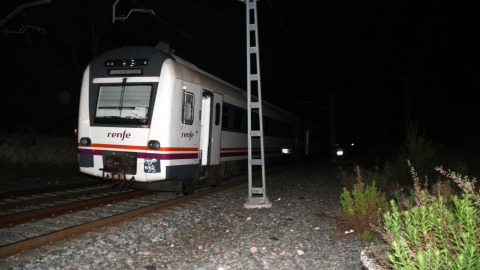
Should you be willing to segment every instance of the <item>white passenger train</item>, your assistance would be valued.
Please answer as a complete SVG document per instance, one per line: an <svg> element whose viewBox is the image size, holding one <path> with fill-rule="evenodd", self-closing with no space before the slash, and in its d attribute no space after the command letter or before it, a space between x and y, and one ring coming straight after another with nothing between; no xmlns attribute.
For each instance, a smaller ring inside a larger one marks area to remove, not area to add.
<svg viewBox="0 0 480 270"><path fill-rule="evenodd" d="M78 138L78 155L80 172L106 179L130 181L135 187L171 191L185 192L194 189L198 183L212 185L230 176L247 172L247 113L246 92L201 70L164 49L144 46L120 47L107 52L92 61L84 72L80 100ZM308 152L308 132L302 121L283 110L264 102L263 113L264 146L266 165L304 157ZM253 118L252 129L258 129L258 116ZM253 154L258 156L260 147L258 143L254 148Z"/></svg>

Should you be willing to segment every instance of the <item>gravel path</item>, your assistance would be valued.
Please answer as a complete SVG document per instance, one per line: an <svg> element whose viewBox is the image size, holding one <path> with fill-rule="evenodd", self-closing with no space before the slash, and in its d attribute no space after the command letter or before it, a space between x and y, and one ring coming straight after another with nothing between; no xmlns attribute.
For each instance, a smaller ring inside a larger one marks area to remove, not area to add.
<svg viewBox="0 0 480 270"><path fill-rule="evenodd" d="M313 163L292 168L277 174L267 175L267 196L273 204L273 208L257 209L247 209L243 207L247 197L247 187L243 186L206 199L201 199L183 206L174 207L75 238L0 260L0 269L202 269L362 269L360 254L366 245L360 242L357 236L348 237L333 242L333 237L338 231L334 217L339 208L339 198L342 188L336 179L336 169L329 164Z"/></svg>

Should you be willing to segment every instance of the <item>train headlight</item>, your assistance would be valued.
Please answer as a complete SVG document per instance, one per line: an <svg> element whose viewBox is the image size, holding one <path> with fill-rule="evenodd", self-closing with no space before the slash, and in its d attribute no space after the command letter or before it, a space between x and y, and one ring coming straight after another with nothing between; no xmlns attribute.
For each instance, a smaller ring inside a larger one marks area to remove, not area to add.
<svg viewBox="0 0 480 270"><path fill-rule="evenodd" d="M148 143L148 148L152 150L158 150L160 147L160 142L156 140L150 140Z"/></svg>
<svg viewBox="0 0 480 270"><path fill-rule="evenodd" d="M282 153L285 154L291 154L291 149L287 148L282 148Z"/></svg>
<svg viewBox="0 0 480 270"><path fill-rule="evenodd" d="M90 146L91 144L91 139L87 137L82 137L80 140L80 144L83 146Z"/></svg>

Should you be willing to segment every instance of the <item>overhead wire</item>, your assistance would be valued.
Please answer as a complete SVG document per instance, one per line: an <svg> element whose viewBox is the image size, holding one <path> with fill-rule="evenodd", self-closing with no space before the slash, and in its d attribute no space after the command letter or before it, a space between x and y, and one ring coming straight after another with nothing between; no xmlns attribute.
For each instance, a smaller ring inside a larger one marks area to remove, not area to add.
<svg viewBox="0 0 480 270"><path fill-rule="evenodd" d="M236 68L240 68L239 66L206 46L199 41L193 36L186 33L158 15L153 15L156 19L182 36L190 40L195 44L207 52L231 66ZM213 23L208 16L207 16L191 3L190 1L186 0L188 6L202 17L202 19L211 25L210 28L213 29L222 36L227 38L221 40L228 41L229 44L237 50L241 50L234 41L233 42L230 36L226 34ZM94 48L98 44L99 38L92 40L92 49L70 40L48 33L42 33L47 36L58 41L63 42L80 49L91 52L95 54L98 53ZM267 2L285 33L298 54L301 55L301 51L273 5L270 0L267 0ZM100 33L92 33L92 35L100 34L101 36L102 29L110 25L106 23L106 19L101 20L101 16L95 17L90 14L85 14L82 10L77 10L76 13L78 12L83 13L83 16L88 17L92 17L92 22L94 22L101 28L100 30L96 29ZM135 0L130 0L131 2L140 7L145 9L146 7L137 1ZM119 35L123 33L117 31Z"/></svg>
<svg viewBox="0 0 480 270"><path fill-rule="evenodd" d="M37 31L37 32L42 34L47 37L52 39L58 41L65 43L69 45L88 52L97 53L92 49L94 48L89 48L81 44L57 35L53 34L48 30L50 29L43 29L46 31ZM11 24L18 25L16 26L21 27L24 25L16 21L12 20L8 22ZM77 10L76 9L75 14L77 14L82 11ZM48 19L48 18L39 14L43 19ZM8 33L5 33L10 35L11 34L7 32ZM12 34L18 34L16 33L11 33ZM18 46L15 47L19 48ZM58 2L61 3L63 2Z"/></svg>
<svg viewBox="0 0 480 270"><path fill-rule="evenodd" d="M211 54L221 60L228 64L232 67L236 68L240 68L238 65L233 63L224 57L223 57L214 51L210 49L192 37L170 23L156 14L155 15L151 15L155 18L184 37L190 40L196 44L198 46ZM135 0L130 0L131 2L144 9L148 8L139 3Z"/></svg>
<svg viewBox="0 0 480 270"><path fill-rule="evenodd" d="M288 38L299 55L302 56L301 50L300 49L290 33L286 27L282 20L278 14L276 10L270 1L271 0L266 0L273 12L278 21L285 32ZM303 57L302 58L303 60Z"/></svg>
<svg viewBox="0 0 480 270"><path fill-rule="evenodd" d="M221 35L226 38L221 40L225 41L228 40L231 46L238 50L243 50L243 48L238 47L236 43L232 41L232 38L223 31L217 27L217 24L216 24L210 20L210 17L206 15L193 5L190 1L186 0L186 3L197 13L203 17L203 20L207 21L211 26L213 28L214 28L216 32L221 34Z"/></svg>
<svg viewBox="0 0 480 270"><path fill-rule="evenodd" d="M40 58L43 58L49 61L53 61L59 63L66 66L72 66L73 68L73 64L65 61L59 60L58 58L54 58L50 57L44 53L42 52L38 52L34 50L28 49L24 47L18 46L17 44L13 44L5 41L6 40L0 40L0 43L4 45L9 47L14 48L22 52L27 53L31 55L34 55Z"/></svg>

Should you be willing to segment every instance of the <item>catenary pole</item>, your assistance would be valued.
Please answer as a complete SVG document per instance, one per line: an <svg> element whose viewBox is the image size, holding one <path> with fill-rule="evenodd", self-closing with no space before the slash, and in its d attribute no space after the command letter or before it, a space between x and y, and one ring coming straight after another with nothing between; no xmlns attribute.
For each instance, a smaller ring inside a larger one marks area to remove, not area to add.
<svg viewBox="0 0 480 270"><path fill-rule="evenodd" d="M266 184L263 127L262 101L261 92L260 59L259 52L258 29L257 0L239 0L246 4L246 11L247 65L247 107L248 129L248 197L244 207L247 208L268 208L272 207L272 203L268 199L266 195ZM259 186L254 186L252 176L253 166L261 167L261 182ZM255 149L255 159L253 153L254 148ZM254 95L256 91L256 98Z"/></svg>

